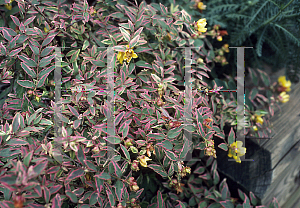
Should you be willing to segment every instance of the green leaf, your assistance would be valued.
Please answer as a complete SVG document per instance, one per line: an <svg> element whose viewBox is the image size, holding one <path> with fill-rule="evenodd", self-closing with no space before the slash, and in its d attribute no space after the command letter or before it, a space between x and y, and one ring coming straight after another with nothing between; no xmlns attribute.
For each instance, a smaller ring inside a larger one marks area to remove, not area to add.
<svg viewBox="0 0 300 208"><path fill-rule="evenodd" d="M250 200L252 205L255 206L256 206L258 201L257 200L254 194L250 191Z"/></svg>
<svg viewBox="0 0 300 208"><path fill-rule="evenodd" d="M112 40L108 39L104 39L106 40L102 40L101 43L108 45L111 45L112 44Z"/></svg>
<svg viewBox="0 0 300 208"><path fill-rule="evenodd" d="M36 78L36 74L35 71L28 66L23 62L22 61L21 66L27 74L33 78Z"/></svg>
<svg viewBox="0 0 300 208"><path fill-rule="evenodd" d="M68 197L73 203L77 203L78 201L76 194L75 194L72 192L67 190L66 192L65 192Z"/></svg>
<svg viewBox="0 0 300 208"><path fill-rule="evenodd" d="M156 207L161 208L165 208L165 203L162 196L161 192L158 190L157 195L157 202L158 206Z"/></svg>
<svg viewBox="0 0 300 208"><path fill-rule="evenodd" d="M177 137L181 132L182 128L183 130L183 125L180 126L170 130L167 135L168 137L168 138L172 139Z"/></svg>
<svg viewBox="0 0 300 208"><path fill-rule="evenodd" d="M127 149L121 144L120 145L120 146L127 159L131 160L130 159L130 155Z"/></svg>
<svg viewBox="0 0 300 208"><path fill-rule="evenodd" d="M164 153L165 152L167 157L171 160L173 161L177 161L177 157L174 152L170 151L164 149Z"/></svg>
<svg viewBox="0 0 300 208"><path fill-rule="evenodd" d="M225 151L229 150L228 149L228 147L226 143L222 143L218 145L219 148Z"/></svg>
<svg viewBox="0 0 300 208"><path fill-rule="evenodd" d="M130 34L126 31L128 30L123 29L125 28L119 27L120 30L124 38L127 42L130 42Z"/></svg>
<svg viewBox="0 0 300 208"><path fill-rule="evenodd" d="M52 55L45 57L40 60L39 67L43 68L44 67L50 64L51 62L55 57L55 55Z"/></svg>
<svg viewBox="0 0 300 208"><path fill-rule="evenodd" d="M79 52L80 54L80 49L76 50L76 52L71 56L70 63L71 63L75 62L78 58Z"/></svg>
<svg viewBox="0 0 300 208"><path fill-rule="evenodd" d="M42 87L44 85L45 81L48 76L48 74L46 74L42 76L38 82L37 87L38 88Z"/></svg>
<svg viewBox="0 0 300 208"><path fill-rule="evenodd" d="M230 145L235 142L235 136L233 128L231 126L231 128L228 138L228 144Z"/></svg>
<svg viewBox="0 0 300 208"><path fill-rule="evenodd" d="M21 86L25 88L29 88L33 89L35 85L34 84L32 81L24 80L18 80L17 83Z"/></svg>
<svg viewBox="0 0 300 208"><path fill-rule="evenodd" d="M82 47L82 51L86 49L89 45L89 41L87 40L85 40Z"/></svg>

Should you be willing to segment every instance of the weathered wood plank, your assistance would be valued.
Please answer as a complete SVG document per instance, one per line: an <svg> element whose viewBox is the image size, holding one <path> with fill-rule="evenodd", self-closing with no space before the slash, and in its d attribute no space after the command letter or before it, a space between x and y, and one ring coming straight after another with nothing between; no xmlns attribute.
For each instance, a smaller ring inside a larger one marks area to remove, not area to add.
<svg viewBox="0 0 300 208"><path fill-rule="evenodd" d="M289 102L280 105L281 111L278 109L275 110L275 114L270 121L273 126L274 136L272 139L259 141L251 139L245 139L247 150L246 155L246 159L252 159L255 161L242 161L241 164L229 161L226 159L227 155L217 150L218 169L228 175L239 184L249 191L251 191L261 199L262 204L267 204L275 196L282 207L284 204L300 185L299 181L300 165L300 83L292 85L291 89ZM277 81L278 77L285 74L283 69L270 75L271 83ZM263 71L269 71L267 69ZM292 204L294 206L296 202Z"/></svg>
<svg viewBox="0 0 300 208"><path fill-rule="evenodd" d="M272 173L272 177L271 184L268 188L267 191L262 199L262 203L265 204L272 200L273 197L276 197L281 207L299 186L300 184L298 179L300 171L300 141L298 141L294 147L290 150L286 156L282 158L282 159L274 169Z"/></svg>
<svg viewBox="0 0 300 208"><path fill-rule="evenodd" d="M300 185L294 193L293 193L282 207L285 208L295 208L300 207Z"/></svg>

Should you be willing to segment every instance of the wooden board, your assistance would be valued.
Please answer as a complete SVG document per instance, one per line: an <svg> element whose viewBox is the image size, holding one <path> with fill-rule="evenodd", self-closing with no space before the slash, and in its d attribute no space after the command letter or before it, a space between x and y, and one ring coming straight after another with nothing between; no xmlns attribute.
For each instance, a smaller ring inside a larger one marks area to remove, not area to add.
<svg viewBox="0 0 300 208"><path fill-rule="evenodd" d="M235 162L229 161L227 155L217 150L218 170L229 176L248 191L252 191L261 201L265 205L273 199L275 196L282 207L288 201L291 196L300 186L300 115L300 83L295 85L292 85L291 89L289 102L280 105L281 111L275 109L275 114L270 121L273 126L274 137L272 139L259 141L252 139L246 139L246 146L247 150L246 155L246 159L252 159L255 161L244 161L240 164ZM276 73L271 74L270 78L272 82L276 81L280 75L284 75L284 70L281 70ZM267 66L264 71L268 71ZM290 206L294 206L295 203Z"/></svg>

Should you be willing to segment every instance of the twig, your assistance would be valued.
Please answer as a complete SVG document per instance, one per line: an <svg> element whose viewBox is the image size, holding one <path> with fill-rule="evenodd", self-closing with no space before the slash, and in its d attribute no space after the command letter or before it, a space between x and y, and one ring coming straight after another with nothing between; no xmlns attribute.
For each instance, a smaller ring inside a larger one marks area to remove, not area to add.
<svg viewBox="0 0 300 208"><path fill-rule="evenodd" d="M27 0L24 0L31 5L38 13L42 15L48 24L55 28L55 27L49 19L45 16L43 12L42 12L31 2ZM75 40L75 38L65 31L59 28L57 28L58 30L68 36L73 40Z"/></svg>

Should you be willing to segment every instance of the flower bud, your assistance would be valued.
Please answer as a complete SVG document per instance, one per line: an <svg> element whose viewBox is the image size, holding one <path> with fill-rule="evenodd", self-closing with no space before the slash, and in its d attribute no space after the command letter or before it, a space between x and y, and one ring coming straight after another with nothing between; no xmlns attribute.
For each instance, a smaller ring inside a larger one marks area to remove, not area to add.
<svg viewBox="0 0 300 208"><path fill-rule="evenodd" d="M202 58L198 58L197 61L198 64L200 64L204 62Z"/></svg>

